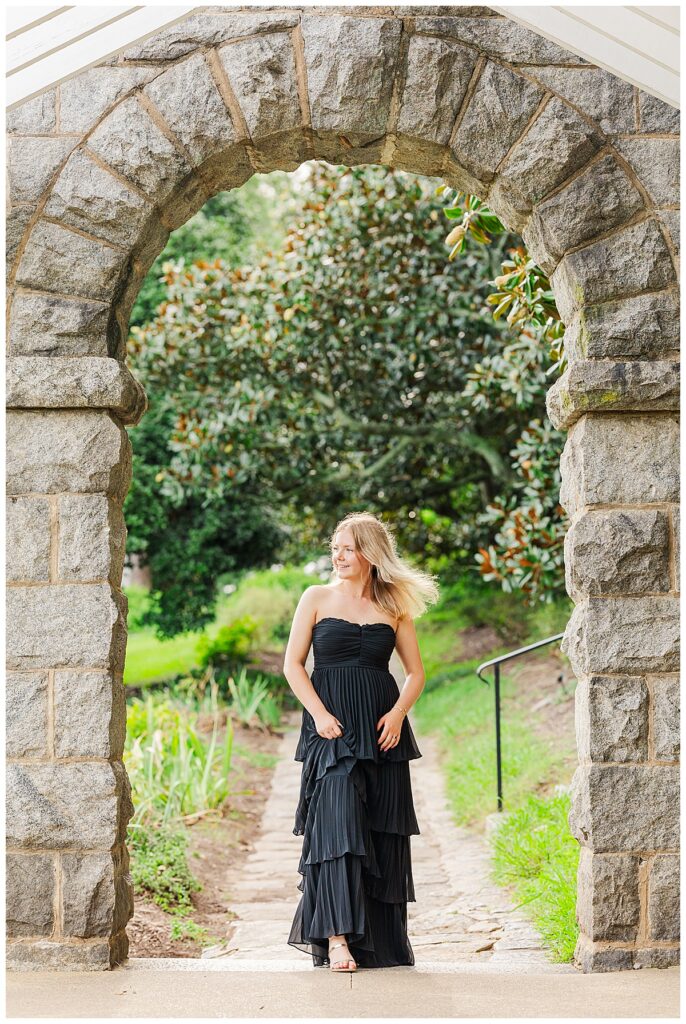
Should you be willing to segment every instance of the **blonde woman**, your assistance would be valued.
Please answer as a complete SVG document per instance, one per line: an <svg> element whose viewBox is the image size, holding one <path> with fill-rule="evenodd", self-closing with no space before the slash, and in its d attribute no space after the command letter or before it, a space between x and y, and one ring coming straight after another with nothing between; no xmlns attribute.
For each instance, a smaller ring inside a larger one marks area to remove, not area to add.
<svg viewBox="0 0 686 1024"><path fill-rule="evenodd" d="M413 804L409 760L422 757L406 715L423 690L425 678L413 620L439 598L435 577L411 567L397 554L394 538L387 526L369 512L351 513L338 523L331 539L332 577L328 584L310 586L303 594L295 611L285 656L284 675L303 706L302 727L294 760L303 762L300 792L293 833L304 837L299 866L301 895L287 942L312 956L314 965L349 972L361 967L412 966L415 960L407 932L407 901L415 901L409 836L420 833ZM389 659L395 647L407 674L401 691L389 669ZM315 650L311 680L304 667L312 644Z"/></svg>

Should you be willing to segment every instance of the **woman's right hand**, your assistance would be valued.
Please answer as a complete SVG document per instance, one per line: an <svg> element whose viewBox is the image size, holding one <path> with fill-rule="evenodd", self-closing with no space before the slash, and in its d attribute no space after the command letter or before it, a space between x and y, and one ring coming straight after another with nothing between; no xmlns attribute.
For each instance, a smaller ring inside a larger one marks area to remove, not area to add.
<svg viewBox="0 0 686 1024"><path fill-rule="evenodd" d="M331 739L336 738L342 735L342 725L336 717L328 712L324 712L314 718L315 726L318 734L324 738Z"/></svg>

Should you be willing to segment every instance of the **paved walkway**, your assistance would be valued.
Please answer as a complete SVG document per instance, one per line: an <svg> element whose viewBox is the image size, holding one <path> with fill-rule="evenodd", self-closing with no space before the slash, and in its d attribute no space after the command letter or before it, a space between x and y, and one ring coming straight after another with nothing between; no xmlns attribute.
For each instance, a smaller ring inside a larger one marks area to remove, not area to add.
<svg viewBox="0 0 686 1024"><path fill-rule="evenodd" d="M485 840L453 824L444 796L444 787L434 740L417 736L423 757L410 762L414 798L421 834L411 839L416 901L408 904L408 930L418 968L450 970L468 965L500 971L560 973L578 973L571 965L552 964L545 955L537 933L520 911L515 911L506 893L487 879L489 853ZM303 838L291 834L300 781L301 764L293 760L299 729L291 727L284 735L255 850L246 861L230 907L239 916L225 945L206 951L206 958L226 957L234 961L262 962L273 970L314 969L309 955L287 945L286 939L299 897L297 867Z"/></svg>
<svg viewBox="0 0 686 1024"><path fill-rule="evenodd" d="M483 838L454 825L446 803L444 783L434 739L415 733L423 757L410 762L414 801L421 834L410 838L416 901L408 903L408 930L418 969L453 970L469 964L481 969L521 972L535 970L547 973L577 973L571 965L552 964L544 953L539 936L521 912L514 910L506 893L488 880L489 850ZM303 838L292 834L302 766L293 760L299 734L300 712L294 713L283 739L256 847L245 865L239 882L231 888L231 907L239 918L226 944L206 952L206 958L228 957L236 961L270 961L272 969L314 969L309 955L286 945L286 939L300 894L296 887L300 878L297 869ZM389 665L400 687L404 678L403 666L394 651ZM305 669L311 672L313 654L311 650Z"/></svg>

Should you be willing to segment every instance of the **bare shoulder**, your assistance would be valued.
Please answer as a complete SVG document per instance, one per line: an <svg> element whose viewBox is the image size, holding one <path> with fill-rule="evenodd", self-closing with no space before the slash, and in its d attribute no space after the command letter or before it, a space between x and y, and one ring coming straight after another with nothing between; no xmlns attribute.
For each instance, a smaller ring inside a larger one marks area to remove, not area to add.
<svg viewBox="0 0 686 1024"><path fill-rule="evenodd" d="M321 599L322 593L326 588L323 584L312 584L305 589L301 595L299 603L300 607L307 609L309 611L315 611L317 608Z"/></svg>

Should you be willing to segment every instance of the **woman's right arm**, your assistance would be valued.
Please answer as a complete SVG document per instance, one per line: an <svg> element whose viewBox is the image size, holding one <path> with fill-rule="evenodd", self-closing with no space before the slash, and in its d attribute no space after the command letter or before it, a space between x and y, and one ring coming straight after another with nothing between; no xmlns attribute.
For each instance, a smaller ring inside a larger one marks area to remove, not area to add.
<svg viewBox="0 0 686 1024"><path fill-rule="evenodd" d="M312 640L312 632L316 619L317 597L318 586L312 586L303 591L294 615L284 659L284 674L293 692L314 719L317 732L328 739L342 735L341 723L327 709L317 694L304 666L307 660Z"/></svg>

